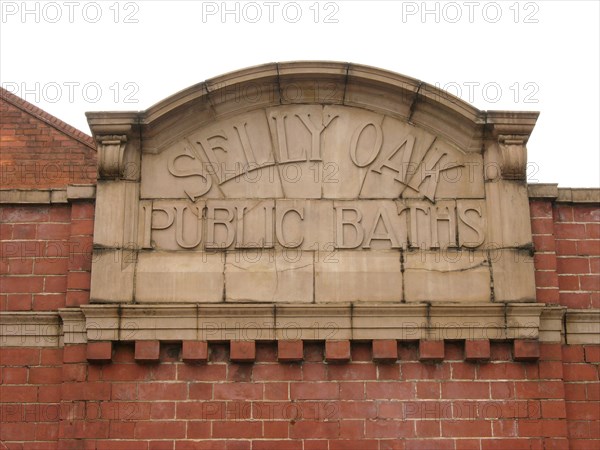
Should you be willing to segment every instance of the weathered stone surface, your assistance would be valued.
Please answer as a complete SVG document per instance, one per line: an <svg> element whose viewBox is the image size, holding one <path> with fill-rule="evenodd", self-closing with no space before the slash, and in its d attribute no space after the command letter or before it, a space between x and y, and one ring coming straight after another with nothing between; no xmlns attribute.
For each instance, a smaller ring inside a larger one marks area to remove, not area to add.
<svg viewBox="0 0 600 450"><path fill-rule="evenodd" d="M305 250L322 252L323 257L334 250L335 234L335 212L332 201L326 200L299 200L277 199L276 204L275 230L277 245L292 249L297 248Z"/></svg>
<svg viewBox="0 0 600 450"><path fill-rule="evenodd" d="M336 252L329 257L315 262L315 299L317 303L337 302L392 301L398 302L402 300L402 278L399 251L354 251L347 250Z"/></svg>
<svg viewBox="0 0 600 450"><path fill-rule="evenodd" d="M404 280L405 298L407 302L444 301L456 301L467 302L490 301L491 295L489 262L486 254L479 251L449 250L439 252L427 251L409 252L405 254L404 273Z"/></svg>
<svg viewBox="0 0 600 450"><path fill-rule="evenodd" d="M226 302L249 302L253 301L266 302L295 302L304 303L313 301L313 252L294 251L286 252L257 249L255 250L238 251L227 254L225 266L225 288Z"/></svg>
<svg viewBox="0 0 600 450"><path fill-rule="evenodd" d="M133 298L135 264L137 258L136 253L130 250L112 249L95 249L93 255L93 264L91 276L90 299L93 302L131 302Z"/></svg>
<svg viewBox="0 0 600 450"><path fill-rule="evenodd" d="M77 185L73 184L74 185L68 185L66 191L66 196L69 201L80 200L94 199L96 195L96 185L90 184L81 184Z"/></svg>
<svg viewBox="0 0 600 450"><path fill-rule="evenodd" d="M166 250L196 250L206 247L206 221L202 219L205 208L205 202L200 200L195 202L188 200L155 200L151 201L145 200L140 202L138 228L138 246L145 249Z"/></svg>
<svg viewBox="0 0 600 450"><path fill-rule="evenodd" d="M81 311L74 309L75 313L66 318L60 317L57 312L37 311L0 311L0 340L2 347L53 347L72 342L76 343L85 342L85 338L81 340L82 335L80 326L72 326L81 323L78 319L82 316ZM63 324L60 323L63 318Z"/></svg>
<svg viewBox="0 0 600 450"><path fill-rule="evenodd" d="M474 248L481 247L485 248L486 244L486 223L487 217L486 204L485 200L456 200L457 212L457 221L458 243L459 247Z"/></svg>
<svg viewBox="0 0 600 450"><path fill-rule="evenodd" d="M39 190L24 190L14 189L6 190L2 189L0 192L0 204L12 204L10 203L21 204L29 203L36 204L43 204L58 203L55 201L51 198L56 195L58 191L49 189ZM61 191L60 197L64 191ZM66 197L63 202L66 203Z"/></svg>
<svg viewBox="0 0 600 450"><path fill-rule="evenodd" d="M600 309L596 309L594 310L568 310L566 316L566 330L567 342L573 345L582 344L591 344L600 345Z"/></svg>
<svg viewBox="0 0 600 450"><path fill-rule="evenodd" d="M534 302L536 295L535 279L533 267L534 265L533 259L528 250L501 249L490 252L493 278L494 282L494 297L495 301L508 302Z"/></svg>
<svg viewBox="0 0 600 450"><path fill-rule="evenodd" d="M539 338L541 342L563 342L566 331L563 328L566 311L566 307L555 305L547 305L543 311L540 320Z"/></svg>
<svg viewBox="0 0 600 450"><path fill-rule="evenodd" d="M425 83L374 68L343 64L306 62L265 65L218 77L179 93L143 112L89 114L90 126L101 148L94 235L97 256L120 254L117 249L128 248L129 262L93 261L92 302L189 303L220 302L286 304L441 302L533 301L533 267L509 256L532 245L527 188L522 176L526 162L526 143L537 117L537 113L481 112ZM344 323L336 327L344 340L350 333ZM432 339L430 331L416 338ZM498 261L489 261L500 248ZM298 324L300 336L307 329Z"/></svg>
<svg viewBox="0 0 600 450"><path fill-rule="evenodd" d="M526 184L502 180L486 183L487 216L487 242L494 248L517 247L530 245L532 241L531 230L531 220L529 210L529 202Z"/></svg>
<svg viewBox="0 0 600 450"><path fill-rule="evenodd" d="M334 201L335 221L335 231L334 248L345 249L372 249L377 250L406 248L408 240L408 214L393 201L385 200L361 201Z"/></svg>
<svg viewBox="0 0 600 450"><path fill-rule="evenodd" d="M416 340L427 337L428 320L427 316L429 312L427 304L383 304L371 303L353 305L352 314L352 338L357 339L389 339Z"/></svg>
<svg viewBox="0 0 600 450"><path fill-rule="evenodd" d="M96 207L94 227L94 245L109 248L130 248L136 244L137 238L137 205L139 201L139 184L125 181L105 181L98 181L96 192Z"/></svg>
<svg viewBox="0 0 600 450"><path fill-rule="evenodd" d="M199 335L199 322L197 318L198 311L195 305L185 305L179 304L175 305L163 304L139 304L127 309L121 309L119 315L120 321L118 338L125 341L136 340L167 340L172 341L201 339ZM115 325L103 317L93 318L100 326L104 335L104 327L110 328ZM92 319L95 314L90 311L89 315Z"/></svg>
<svg viewBox="0 0 600 450"><path fill-rule="evenodd" d="M223 300L224 262L224 255L216 253L192 252L181 254L173 252L141 252L138 257L135 284L135 298L137 302L169 303L174 302L218 302Z"/></svg>
<svg viewBox="0 0 600 450"><path fill-rule="evenodd" d="M282 304L276 306L275 338L286 340L305 340L350 339L352 335L352 324L351 309L348 304L326 305L291 305Z"/></svg>
<svg viewBox="0 0 600 450"><path fill-rule="evenodd" d="M212 305L207 304L198 306L196 313L196 325L198 332L198 339L203 340L270 340L275 339L275 307L271 305L251 304L230 305L232 304Z"/></svg>
<svg viewBox="0 0 600 450"><path fill-rule="evenodd" d="M491 303L467 303L453 304L444 303L439 305L432 304L427 313L428 319L428 326L426 332L427 339L434 340L441 340L445 339L452 340L493 339L506 339L507 332L512 332L513 324L518 329L524 321L517 323L511 322L509 328L506 308L502 305ZM526 309L527 314L531 312Z"/></svg>

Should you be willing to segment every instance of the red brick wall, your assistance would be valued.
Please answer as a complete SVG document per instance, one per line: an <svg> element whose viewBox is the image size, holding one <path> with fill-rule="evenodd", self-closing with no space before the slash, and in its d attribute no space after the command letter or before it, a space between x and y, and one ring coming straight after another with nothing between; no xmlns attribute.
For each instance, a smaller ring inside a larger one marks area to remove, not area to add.
<svg viewBox="0 0 600 450"><path fill-rule="evenodd" d="M48 449L57 448L61 415L61 392L63 348L0 348L0 440L2 449Z"/></svg>
<svg viewBox="0 0 600 450"><path fill-rule="evenodd" d="M92 247L94 204L90 202L77 202L63 205L29 206L0 206L0 231L2 238L0 251L0 310L17 311L38 310L54 310L67 306L76 306L89 302L89 293Z"/></svg>
<svg viewBox="0 0 600 450"><path fill-rule="evenodd" d="M2 148L0 155L0 184L3 189L14 188L41 188L64 187L68 184L94 183L96 179L96 156L93 139L5 90L0 87L0 141Z"/></svg>
<svg viewBox="0 0 600 450"><path fill-rule="evenodd" d="M23 448L53 448L33 441L55 441L58 448L102 448L318 449L522 449L570 448L567 439L571 435L571 448L592 448L590 438L598 439L597 405L588 401L598 395L597 364L584 364L582 347L563 347L568 363L563 366L560 344L542 344L540 362L513 362L509 343L493 343L490 363L464 363L461 343L446 343L446 360L435 365L418 362L417 344L398 344L401 361L389 364L372 362L369 343L352 343L352 362L341 364L324 363L322 343L306 344L304 363L277 363L274 343L258 344L255 364L229 363L227 344L212 345L208 364L190 365L180 361L180 344L163 344L159 364L143 365L134 362L133 345L122 344L116 347L111 365L88 365L85 360L85 345L69 346L62 350L2 349L2 439L9 449L11 442L23 443ZM588 373L594 372L596 384L571 381L570 370L577 363ZM571 389L576 401L564 400Z"/></svg>
<svg viewBox="0 0 600 450"><path fill-rule="evenodd" d="M537 300L544 303L556 303L572 308L600 308L600 207L596 205L557 203L549 201L533 200L530 204L531 208L533 239L536 251L535 256Z"/></svg>
<svg viewBox="0 0 600 450"><path fill-rule="evenodd" d="M574 346L563 346L563 375L565 390L566 409L568 420L568 427L571 450L586 450L600 447L600 345Z"/></svg>
<svg viewBox="0 0 600 450"><path fill-rule="evenodd" d="M592 205L588 206L578 205L560 204L554 208L555 231L557 254L557 270L561 304L574 308L600 308L600 207Z"/></svg>

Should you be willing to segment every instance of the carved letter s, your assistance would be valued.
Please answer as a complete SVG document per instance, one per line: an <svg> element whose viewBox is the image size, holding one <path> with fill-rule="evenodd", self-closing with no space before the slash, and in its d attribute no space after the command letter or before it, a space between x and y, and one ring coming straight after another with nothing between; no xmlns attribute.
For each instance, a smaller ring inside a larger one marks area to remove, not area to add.
<svg viewBox="0 0 600 450"><path fill-rule="evenodd" d="M197 159L186 146L184 152L176 155L169 159L168 165L168 169L171 174L176 177L186 177L197 176L201 177L204 181L203 183L205 186L196 191L184 190L185 194L189 197L192 202L195 202L197 198L203 196L211 189L212 183L212 179L202 173L201 169L194 169L192 168L182 169L175 166L176 161L181 158L187 158L196 161Z"/></svg>

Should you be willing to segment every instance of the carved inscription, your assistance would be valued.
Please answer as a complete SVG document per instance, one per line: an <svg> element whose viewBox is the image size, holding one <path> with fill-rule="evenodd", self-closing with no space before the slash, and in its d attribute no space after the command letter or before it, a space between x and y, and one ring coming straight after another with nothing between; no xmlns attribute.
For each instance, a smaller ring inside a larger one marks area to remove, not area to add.
<svg viewBox="0 0 600 450"><path fill-rule="evenodd" d="M483 198L482 161L480 154L467 154L420 129L386 116L350 107L311 105L292 105L260 110L223 120L193 133L162 151L159 155L147 155L143 160L142 198L188 198L193 201L202 198L288 198L375 199L422 198L433 202L441 198Z"/></svg>
<svg viewBox="0 0 600 450"><path fill-rule="evenodd" d="M108 159L99 157L90 302L152 304L185 303L198 305L206 319L202 303L257 303L256 308L234 309L240 321L260 318L264 307L273 312L271 303L318 304L318 313L303 307L275 310L303 323L317 313L327 315L332 303L351 311L373 301L367 322L386 317L380 303L412 303L420 309L423 302L471 302L476 309L480 303L536 301L534 267L529 252L532 240L527 187L523 177L527 142L538 114L501 111L482 112L461 103L440 101L424 83L414 93L414 81L373 69L327 63L288 63L267 68L263 66L205 82L140 113L91 114L90 128L102 144L120 143L113 155L132 170L102 170ZM225 93L264 83L277 95L272 98L241 96L232 98ZM315 90L313 81L332 83L338 88L332 97ZM357 339L352 321L337 328ZM166 310L152 307L158 328ZM382 339L390 327L380 323L374 328ZM296 96L283 95L293 86Z"/></svg>
<svg viewBox="0 0 600 450"><path fill-rule="evenodd" d="M141 233L144 248L169 249L236 249L281 247L310 249L315 246L329 246L338 249L402 249L412 248L427 249L450 248L476 248L484 242L485 234L484 201L461 202L445 201L430 205L423 201L296 201L294 205L282 204L273 201L219 200L200 201L195 203L186 200L146 202L142 204L143 215L147 219L141 222L144 228ZM322 238L328 242L316 242L311 230L331 230L329 236ZM314 214L315 202L320 204L320 214Z"/></svg>
<svg viewBox="0 0 600 450"><path fill-rule="evenodd" d="M477 248L485 242L486 212L479 154L467 154L420 129L386 116L351 107L312 105L289 105L255 111L219 121L190 134L156 155L146 155L143 160L141 216L138 235L142 248L165 250L236 250L256 248L299 248L303 250L334 249L414 249ZM168 176L160 175L165 166Z"/></svg>

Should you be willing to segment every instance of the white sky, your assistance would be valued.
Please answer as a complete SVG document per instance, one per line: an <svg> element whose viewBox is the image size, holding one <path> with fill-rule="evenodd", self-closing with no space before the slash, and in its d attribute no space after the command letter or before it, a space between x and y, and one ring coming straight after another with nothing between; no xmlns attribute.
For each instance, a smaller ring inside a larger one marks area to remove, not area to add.
<svg viewBox="0 0 600 450"><path fill-rule="evenodd" d="M600 187L599 101L600 2L596 1L394 1L259 1L255 2L91 1L26 2L2 0L0 26L0 82L2 86L89 134L84 112L103 110L143 110L166 97L193 84L227 72L262 63L297 60L333 60L377 66L444 87L481 109L542 111L529 143L529 182L559 183L562 187Z"/></svg>

